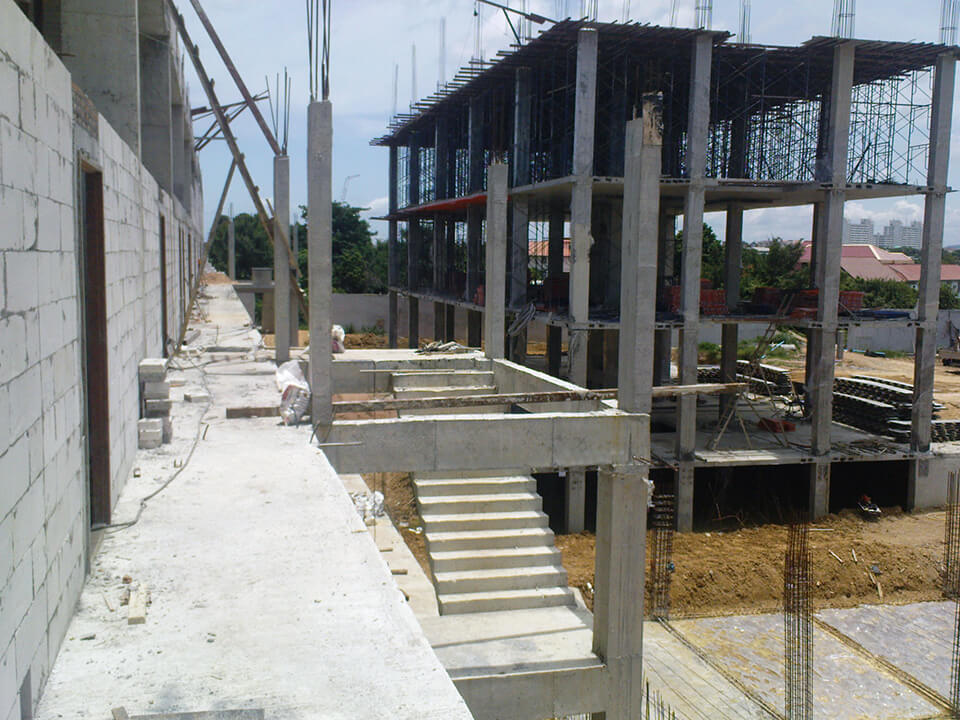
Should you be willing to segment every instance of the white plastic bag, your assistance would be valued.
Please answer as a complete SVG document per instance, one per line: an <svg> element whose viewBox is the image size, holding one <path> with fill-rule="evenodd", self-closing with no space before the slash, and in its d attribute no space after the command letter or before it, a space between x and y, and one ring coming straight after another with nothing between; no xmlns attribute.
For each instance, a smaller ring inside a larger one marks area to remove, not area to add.
<svg viewBox="0 0 960 720"><path fill-rule="evenodd" d="M284 425L297 425L308 412L310 401L310 390L309 385L304 377L298 360L291 360L277 367L275 379L281 394L280 414Z"/></svg>

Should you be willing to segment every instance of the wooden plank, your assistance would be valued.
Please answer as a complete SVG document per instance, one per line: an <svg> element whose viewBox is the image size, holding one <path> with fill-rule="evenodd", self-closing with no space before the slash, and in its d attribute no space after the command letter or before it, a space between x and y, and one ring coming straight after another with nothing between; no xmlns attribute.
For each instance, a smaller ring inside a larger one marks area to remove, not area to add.
<svg viewBox="0 0 960 720"><path fill-rule="evenodd" d="M493 405L547 403L570 401L595 401L616 399L618 390L614 389L599 390L582 390L492 394L468 396L445 396L430 398L406 399L387 399L360 401L333 402L334 413L375 412L389 410L480 407ZM657 386L652 389L653 398L673 397L692 394L704 395L734 394L747 390L746 383L717 383L681 386Z"/></svg>
<svg viewBox="0 0 960 720"><path fill-rule="evenodd" d="M230 407L226 408L226 418L231 419L269 417L279 416L279 406L274 405L272 406L252 406Z"/></svg>
<svg viewBox="0 0 960 720"><path fill-rule="evenodd" d="M145 584L141 584L138 588L131 593L128 604L128 625L144 624L146 621L148 589Z"/></svg>

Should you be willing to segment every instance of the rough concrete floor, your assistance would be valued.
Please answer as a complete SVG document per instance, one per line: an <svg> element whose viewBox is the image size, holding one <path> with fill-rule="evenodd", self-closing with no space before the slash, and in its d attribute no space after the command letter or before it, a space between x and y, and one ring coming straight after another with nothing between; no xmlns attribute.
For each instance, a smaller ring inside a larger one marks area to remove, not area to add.
<svg viewBox="0 0 960 720"><path fill-rule="evenodd" d="M65 642L42 697L36 718L109 718L111 708L124 706L130 714L263 708L266 718L470 718L469 712L424 637L408 605L340 481L320 451L309 446L307 428L285 428L275 419L225 420L225 406L277 403L272 366L252 353L200 353L169 376L186 384L173 390L175 443L137 454L138 477L130 478L114 515L115 523L134 518L140 499L158 488L188 453L199 428L201 435L194 457L169 487L147 504L137 525L105 534ZM230 286L210 286L198 345L253 348L260 338L242 326L247 319ZM126 575L149 588L151 600L144 625L127 625L127 608L120 605ZM213 404L207 409L182 401L183 392L201 389L201 372L189 363L203 364Z"/></svg>

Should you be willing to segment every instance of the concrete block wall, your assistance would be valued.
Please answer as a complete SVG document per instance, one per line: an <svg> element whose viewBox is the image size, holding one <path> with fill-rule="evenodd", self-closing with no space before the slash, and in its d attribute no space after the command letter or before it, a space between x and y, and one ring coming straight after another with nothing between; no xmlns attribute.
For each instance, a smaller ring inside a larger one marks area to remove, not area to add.
<svg viewBox="0 0 960 720"><path fill-rule="evenodd" d="M20 718L19 692L29 674L30 703L35 703L65 634L85 573L85 482L82 421L81 357L73 181L72 96L70 76L57 57L10 0L0 0L0 577L0 719Z"/></svg>
<svg viewBox="0 0 960 720"><path fill-rule="evenodd" d="M20 690L30 688L24 703L34 708L64 637L83 584L87 563L89 525L82 353L82 311L79 270L80 249L76 182L78 130L74 123L72 82L69 72L12 0L0 0L0 720L20 719ZM161 213L166 217L168 334L177 335L185 301L178 284L182 250L177 241L178 229L194 240L193 258L199 255L201 205L188 209L160 189L137 155L100 114L98 135L82 146L90 162L103 170L107 315L112 503L116 501L133 466L137 442L138 395L137 366L140 359L162 354L159 228Z"/></svg>

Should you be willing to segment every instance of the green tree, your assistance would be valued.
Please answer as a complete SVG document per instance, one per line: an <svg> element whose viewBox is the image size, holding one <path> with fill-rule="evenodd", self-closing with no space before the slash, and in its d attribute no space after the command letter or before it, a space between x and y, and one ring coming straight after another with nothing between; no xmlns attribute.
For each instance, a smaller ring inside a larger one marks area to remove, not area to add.
<svg viewBox="0 0 960 720"><path fill-rule="evenodd" d="M773 238L767 252L759 252L756 248L744 247L742 260L741 295L745 298L750 298L758 287L774 287L784 290L798 289L810 286L809 266L798 266L803 250L801 242L789 243L779 238Z"/></svg>
<svg viewBox="0 0 960 720"><path fill-rule="evenodd" d="M960 299L949 284L942 283L940 288L939 305L941 309L960 309Z"/></svg>
<svg viewBox="0 0 960 720"><path fill-rule="evenodd" d="M865 293L864 302L864 307L873 308L912 309L916 304L918 294L908 283L894 280L869 280L854 278L850 289L858 290Z"/></svg>
<svg viewBox="0 0 960 720"><path fill-rule="evenodd" d="M701 273L701 278L710 280L714 287L718 289L723 288L724 264L724 246L717 237L711 226L704 222L703 230ZM675 271L679 277L682 261L683 234L682 230L676 233L675 259L674 264Z"/></svg>
<svg viewBox="0 0 960 720"><path fill-rule="evenodd" d="M273 267L273 254L270 242L257 216L245 213L234 216L236 264L237 279L251 279L251 270L255 267ZM209 261L217 270L226 273L228 269L228 248L227 244L228 228L228 216L221 216L209 255Z"/></svg>
<svg viewBox="0 0 960 720"><path fill-rule="evenodd" d="M920 250L916 248L904 246L892 248L891 247L890 252L898 252L906 255L916 261L920 261ZM944 251L945 254L950 251Z"/></svg>

